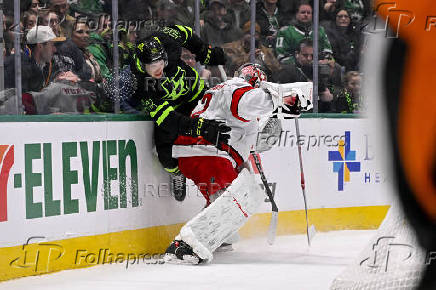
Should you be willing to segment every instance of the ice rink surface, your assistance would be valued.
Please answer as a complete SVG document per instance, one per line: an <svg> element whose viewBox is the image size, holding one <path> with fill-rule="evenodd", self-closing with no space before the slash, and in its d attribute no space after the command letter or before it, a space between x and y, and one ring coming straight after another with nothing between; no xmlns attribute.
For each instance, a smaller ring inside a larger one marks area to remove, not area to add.
<svg viewBox="0 0 436 290"><path fill-rule="evenodd" d="M211 264L195 266L160 264L148 264L142 263L131 265L126 269L126 264L102 265L83 269L63 271L47 275L28 277L0 283L0 290L21 290L25 289L40 290L58 289L63 290L94 290L98 289L111 290L125 290L154 289L165 290L200 289L204 290L217 289L286 289L307 290L328 289L333 279L360 253L375 231L336 231L338 232L317 233L312 240L312 247L308 248L305 235L285 236L278 236L273 246L268 245L265 238L243 240L234 245L235 250L231 252L217 253Z"/></svg>

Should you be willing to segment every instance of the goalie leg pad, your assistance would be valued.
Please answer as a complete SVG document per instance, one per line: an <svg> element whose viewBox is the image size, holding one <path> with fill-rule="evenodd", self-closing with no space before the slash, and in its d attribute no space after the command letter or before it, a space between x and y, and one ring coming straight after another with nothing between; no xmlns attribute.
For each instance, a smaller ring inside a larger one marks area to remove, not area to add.
<svg viewBox="0 0 436 290"><path fill-rule="evenodd" d="M255 180L253 174L244 168L230 186L226 189L222 195L213 202L210 206L206 208L186 224L182 228L180 234L181 239L191 246L196 254L201 258L209 263L213 258L212 253L225 241L238 231L255 212L264 199L264 193Z"/></svg>

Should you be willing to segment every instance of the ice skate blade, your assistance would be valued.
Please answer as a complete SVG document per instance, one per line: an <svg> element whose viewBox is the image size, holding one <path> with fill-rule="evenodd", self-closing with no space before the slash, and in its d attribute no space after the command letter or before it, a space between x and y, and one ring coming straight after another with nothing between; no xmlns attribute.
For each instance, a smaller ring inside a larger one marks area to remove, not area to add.
<svg viewBox="0 0 436 290"><path fill-rule="evenodd" d="M223 247L223 245L219 247L215 250L216 253L227 252L233 251L234 250L231 244L227 244L229 245L224 245Z"/></svg>
<svg viewBox="0 0 436 290"><path fill-rule="evenodd" d="M176 258L178 257L174 254L166 253L163 259L165 263L171 264L188 265L198 265L200 261L200 260L198 257L190 255L185 255L183 256L183 260Z"/></svg>

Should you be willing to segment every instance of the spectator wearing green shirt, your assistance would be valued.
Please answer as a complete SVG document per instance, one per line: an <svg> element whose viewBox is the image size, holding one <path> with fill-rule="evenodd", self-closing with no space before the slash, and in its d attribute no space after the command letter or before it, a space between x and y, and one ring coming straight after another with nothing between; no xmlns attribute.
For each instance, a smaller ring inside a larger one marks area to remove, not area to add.
<svg viewBox="0 0 436 290"><path fill-rule="evenodd" d="M90 44L87 48L90 52L95 58L99 65L101 69L101 73L103 78L107 78L112 74L112 70L114 66L113 61L113 51L112 30L106 28L103 32L99 33L90 33ZM129 34L124 28L120 28L119 33L119 42L118 46L119 50L119 67L121 68L129 64L133 58L134 50L134 43L129 42ZM134 31L131 33L135 33Z"/></svg>
<svg viewBox="0 0 436 290"><path fill-rule="evenodd" d="M295 56L294 54L297 49L300 42L304 39L308 39L313 40L312 21L312 8L310 4L304 2L299 5L293 24L288 26L282 27L278 33L276 44L276 51L278 60L282 63L295 63ZM323 27L319 26L319 51L332 54L332 48L328 38Z"/></svg>

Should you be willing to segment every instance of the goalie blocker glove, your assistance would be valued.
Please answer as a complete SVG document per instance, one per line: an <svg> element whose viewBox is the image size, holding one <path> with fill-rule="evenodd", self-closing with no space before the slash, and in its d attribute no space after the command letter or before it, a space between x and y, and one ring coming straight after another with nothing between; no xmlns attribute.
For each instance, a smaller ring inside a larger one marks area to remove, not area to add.
<svg viewBox="0 0 436 290"><path fill-rule="evenodd" d="M202 118L192 118L188 120L190 121L186 120L185 124L181 126L180 134L195 137L202 137L209 142L217 146L220 143L227 143L230 138L230 134L231 128L225 125L225 123L213 120L210 120Z"/></svg>

